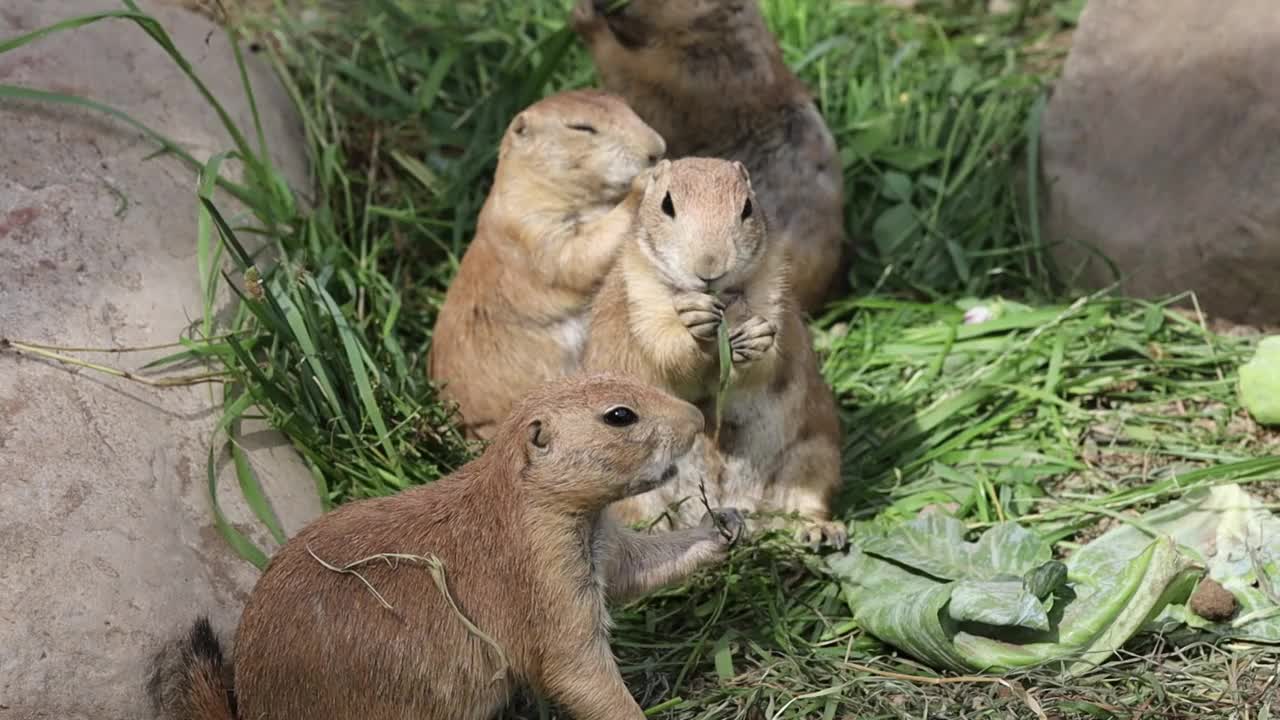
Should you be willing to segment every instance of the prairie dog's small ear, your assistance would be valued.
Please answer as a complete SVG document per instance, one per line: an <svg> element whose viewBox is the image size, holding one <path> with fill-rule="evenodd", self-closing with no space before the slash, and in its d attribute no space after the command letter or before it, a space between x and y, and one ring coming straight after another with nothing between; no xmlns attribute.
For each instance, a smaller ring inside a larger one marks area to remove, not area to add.
<svg viewBox="0 0 1280 720"><path fill-rule="evenodd" d="M742 178L746 183L749 189L751 188L751 180L749 171L744 164L739 161L735 160L731 161L734 168L738 171Z"/></svg>
<svg viewBox="0 0 1280 720"><path fill-rule="evenodd" d="M525 112L521 112L515 117L511 123L511 132L516 136L523 137L528 134L529 126L528 118Z"/></svg>
<svg viewBox="0 0 1280 720"><path fill-rule="evenodd" d="M551 442L551 435L549 431L540 420L533 420L525 427L526 439L526 452L531 457L544 455L550 450Z"/></svg>
<svg viewBox="0 0 1280 720"><path fill-rule="evenodd" d="M642 184L643 188L642 197L646 199L653 193L667 173L671 162L665 158L649 169L641 172L633 183L636 184Z"/></svg>

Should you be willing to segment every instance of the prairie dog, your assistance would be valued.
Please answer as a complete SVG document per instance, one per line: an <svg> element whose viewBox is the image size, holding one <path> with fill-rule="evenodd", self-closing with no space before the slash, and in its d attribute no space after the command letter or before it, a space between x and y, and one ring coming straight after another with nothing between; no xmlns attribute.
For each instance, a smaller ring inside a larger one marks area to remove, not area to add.
<svg viewBox="0 0 1280 720"><path fill-rule="evenodd" d="M623 97L636 113L666 139L670 158L700 156L742 161L747 167L771 222L775 239L790 254L792 287L802 311L813 312L842 285L846 266L842 165L836 144L808 89L785 65L777 41L763 19L756 0L631 0L624 7L605 14L613 0L579 0L573 14L572 24L590 52L604 88Z"/></svg>
<svg viewBox="0 0 1280 720"><path fill-rule="evenodd" d="M150 687L168 720L483 720L502 708L514 687L527 684L579 720L641 720L643 713L623 683L609 645L606 600L629 599L721 559L743 525L736 510L714 510L729 538L710 523L678 534L643 535L618 526L602 512L612 502L670 481L676 459L689 451L704 423L697 408L657 389L613 375L568 377L533 390L500 428L482 456L444 479L390 497L352 502L318 519L289 541L272 560L247 602L235 642L234 710L228 702L219 646L204 620L186 638L159 655ZM449 596L444 595L429 569L406 560L377 560L385 552L440 559ZM338 571L361 559L358 575Z"/></svg>
<svg viewBox="0 0 1280 720"><path fill-rule="evenodd" d="M757 201L748 170L739 162L701 158L662 160L648 178L633 229L593 304L591 328L583 363L584 370L622 372L669 390L702 408L712 418L719 370L716 336L721 317L728 321L732 361L731 382L717 450L723 473L700 463L694 452L676 482L617 503L612 511L625 523L653 521L665 514L668 526L679 527L695 522L700 479L704 479L712 504L731 500L739 510L799 514L804 521L798 532L805 543L843 546L846 532L842 524L831 521L830 504L840 484L840 430L833 395L821 376L810 335L785 287L787 268L781 249L771 238L767 216Z"/></svg>
<svg viewBox="0 0 1280 720"><path fill-rule="evenodd" d="M428 357L428 376L442 387L443 399L458 403L464 434L473 439L487 439L525 393L541 382L566 375L578 368L590 297L606 273L635 208L627 199L636 178L665 154L665 142L619 98L593 89L561 92L538 101L514 117L503 138L492 188L478 217L477 231L448 290L434 329Z"/></svg>

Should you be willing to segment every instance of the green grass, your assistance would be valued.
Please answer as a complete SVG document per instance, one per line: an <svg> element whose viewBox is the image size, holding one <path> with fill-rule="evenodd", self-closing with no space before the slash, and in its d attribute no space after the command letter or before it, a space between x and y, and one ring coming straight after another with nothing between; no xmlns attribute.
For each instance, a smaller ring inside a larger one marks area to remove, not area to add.
<svg viewBox="0 0 1280 720"><path fill-rule="evenodd" d="M812 86L842 149L847 189L847 225L858 246L853 292L813 322L824 370L840 401L845 431L843 517L854 520L910 518L928 505L946 506L975 529L1014 517L1048 535L1065 554L1118 514L1140 510L1201 484L1239 480L1259 489L1280 478L1280 440L1252 425L1234 397L1235 370L1254 342L1208 332L1201 319L1157 302L1068 294L1057 283L1034 218L1037 116L1056 57L1051 39L1080 3L1029 0L1015 16L986 16L973 2L932 2L916 12L839 0L763 0L790 65ZM334 22L310 25L285 14L256 26L303 114L312 164L311 186L289 190L266 158L258 129L236 129L230 153L199 164L201 211L193 226L206 307L176 360L199 359L224 371L225 410L210 457L226 444L235 453L240 420L256 405L289 437L317 478L318 490L330 505L431 481L472 456L426 379L423 365L434 319L487 191L498 137L514 112L549 91L595 82L585 54L564 28L565 8L550 2L437 3L363 0ZM893 675L935 676L860 631L817 558L772 539L739 549L728 565L617 611L616 645L630 688L662 718L1032 718L1037 700L1057 718L1229 716L1238 707L1252 707L1275 679L1275 656L1262 650L1141 640L1100 671L1066 685L1048 670L1008 678L912 680ZM253 211L243 226L229 227L212 192L222 159L247 160L244 185L219 182ZM980 325L963 325L957 298L1017 297L1032 307ZM235 463L242 490L267 528L277 523L243 456ZM248 255L237 238L265 233L279 254L270 264ZM74 98L0 86L0 99L85 103ZM230 322L215 322L215 296L221 286L238 293ZM266 557L218 516L219 527L246 557L261 564ZM166 38L144 15L125 13L164 46ZM525 704L511 717L549 717ZM1 54L31 38L0 41Z"/></svg>

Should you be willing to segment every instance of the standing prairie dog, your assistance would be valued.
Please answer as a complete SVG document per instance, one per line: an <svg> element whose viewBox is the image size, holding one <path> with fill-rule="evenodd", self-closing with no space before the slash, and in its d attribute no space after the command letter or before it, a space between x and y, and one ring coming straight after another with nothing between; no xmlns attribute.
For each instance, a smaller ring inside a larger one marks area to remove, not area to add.
<svg viewBox="0 0 1280 720"><path fill-rule="evenodd" d="M842 524L831 521L830 505L840 484L840 430L833 395L823 380L807 328L785 289L787 268L782 250L771 239L767 216L758 203L747 169L739 162L701 158L661 161L648 178L632 230L593 304L590 333L583 363L584 370L621 372L668 389L713 417L719 370L717 331L722 317L728 321L732 361L731 382L717 449L723 472L699 464L699 452L690 455L691 469L669 485L617 503L613 512L626 523L653 521L663 515L670 526L684 526L696 521L701 478L713 504L730 502L739 509L776 513L799 513L803 522L798 533L806 544L843 546L847 534Z"/></svg>
<svg viewBox="0 0 1280 720"><path fill-rule="evenodd" d="M702 527L668 535L645 535L617 526L602 512L612 502L669 482L677 460L691 449L704 421L697 408L660 390L613 375L567 378L534 389L501 427L482 456L444 479L385 498L356 501L318 519L294 537L275 555L247 602L235 642L234 710L217 640L204 619L187 637L159 654L149 688L162 716L169 720L482 720L502 709L515 687L526 685L562 706L575 720L640 720L645 716L624 685L609 645L608 600L627 599L673 581L722 558L743 527L737 510L713 511L725 534L707 516ZM388 553L442 561L443 576L409 559L378 559Z"/></svg>
<svg viewBox="0 0 1280 720"><path fill-rule="evenodd" d="M486 439L522 396L536 384L576 371L585 337L586 314L592 293L603 279L634 212L634 202L627 199L635 179L664 156L666 143L620 99L597 90L559 92L534 104L514 117L502 140L493 186L478 218L477 231L448 290L433 332L428 358L428 377L442 385L443 398L458 404L464 431L469 438Z"/></svg>
<svg viewBox="0 0 1280 720"><path fill-rule="evenodd" d="M636 113L666 139L670 158L700 156L742 161L747 167L773 226L773 235L790 255L792 289L803 311L812 312L844 284L845 250L842 165L835 142L806 86L785 66L777 41L765 23L756 0L632 0L610 13L613 0L578 0L572 23L590 52L605 89L623 97Z"/></svg>

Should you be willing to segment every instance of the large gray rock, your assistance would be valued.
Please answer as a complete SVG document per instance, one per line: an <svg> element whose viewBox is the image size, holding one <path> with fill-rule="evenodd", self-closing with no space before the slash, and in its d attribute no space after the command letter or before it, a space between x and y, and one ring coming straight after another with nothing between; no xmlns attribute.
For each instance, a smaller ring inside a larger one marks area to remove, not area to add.
<svg viewBox="0 0 1280 720"><path fill-rule="evenodd" d="M115 720L149 717L143 698L144 664L159 642L204 610L229 631L258 572L234 553L213 526L206 480L206 458L220 398L207 386L159 390L0 351L0 719ZM138 132L100 115L58 107L0 101L0 337L67 346L122 348L172 342L201 311L195 255L195 177L176 158L146 158L156 147ZM169 58L131 22L111 21L54 36L0 58L0 82L83 95L114 105L185 144L199 159L231 147L216 117ZM218 97L246 129L251 118L225 36L206 20L184 10L142 3L157 15ZM283 437L260 427L244 443L287 532L295 531L321 510L314 483ZM256 61L250 73L275 159L297 183L305 182L305 158L298 119L276 77ZM98 9L120 9L116 0L4 0L0 5L0 39ZM232 522L270 551L269 540L243 504L230 467L222 468L220 498ZM157 354L89 356L102 364L135 368Z"/></svg>
<svg viewBox="0 0 1280 720"><path fill-rule="evenodd" d="M1043 173L1048 186L1047 231L1050 238L1063 244L1054 252L1062 272L1079 272L1081 284L1099 288L1113 282L1110 268L1087 249L1091 244L1111 259L1126 277L1125 292L1145 296L1194 290L1206 311L1239 321L1257 323L1280 317L1280 90L1280 3L1275 0L1088 0L1062 78L1055 90L1043 121Z"/></svg>

